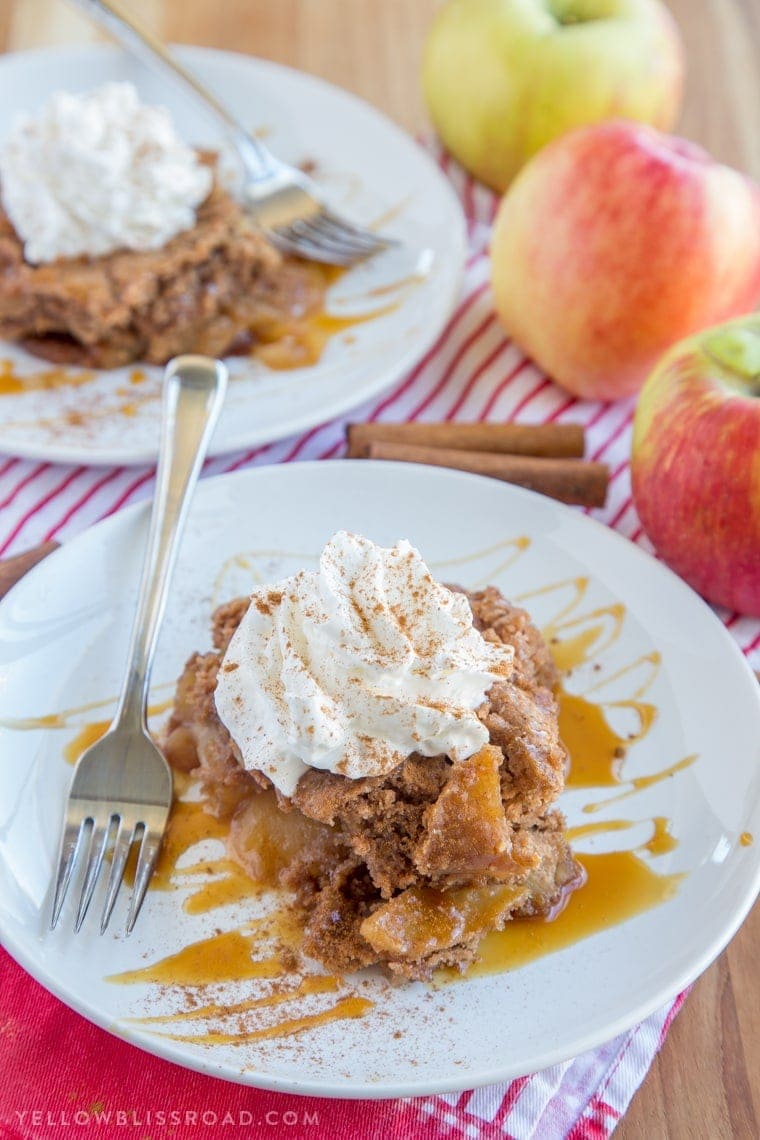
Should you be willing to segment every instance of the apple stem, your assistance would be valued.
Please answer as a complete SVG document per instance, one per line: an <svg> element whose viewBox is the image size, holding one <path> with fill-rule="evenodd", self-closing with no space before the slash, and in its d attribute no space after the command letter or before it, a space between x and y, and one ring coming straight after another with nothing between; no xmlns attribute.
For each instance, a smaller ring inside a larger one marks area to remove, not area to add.
<svg viewBox="0 0 760 1140"><path fill-rule="evenodd" d="M558 23L563 26L568 26L591 22L600 18L599 15L593 15L580 11L574 10L572 0L549 0L549 8L552 14Z"/></svg>
<svg viewBox="0 0 760 1140"><path fill-rule="evenodd" d="M703 341L703 348L706 355L736 382L742 393L754 397L760 396L760 336L754 328L745 326L730 326L716 330Z"/></svg>

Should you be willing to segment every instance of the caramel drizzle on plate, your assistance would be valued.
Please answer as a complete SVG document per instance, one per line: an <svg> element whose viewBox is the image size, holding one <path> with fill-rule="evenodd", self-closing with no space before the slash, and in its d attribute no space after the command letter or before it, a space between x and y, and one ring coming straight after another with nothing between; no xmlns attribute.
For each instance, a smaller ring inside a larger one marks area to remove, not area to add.
<svg viewBox="0 0 760 1140"><path fill-rule="evenodd" d="M256 948L256 935L247 937L238 930L230 930L190 944L173 954L141 968L108 976L103 980L123 984L152 983L194 987L243 979L278 977L283 973L282 960L276 956L255 960L252 955Z"/></svg>
<svg viewBox="0 0 760 1140"><path fill-rule="evenodd" d="M490 566L488 571L478 580L473 581L469 588L474 589L484 587L511 567L529 548L532 540L527 536L519 536L513 539L503 540L489 547L464 557L429 562L430 569L440 573L444 579L449 568L471 564L485 558L495 555L499 556L500 562Z"/></svg>
<svg viewBox="0 0 760 1140"><path fill-rule="evenodd" d="M264 996L228 1004L211 1003L170 1014L125 1018L132 1024L161 1024L169 1022L190 1022L215 1018L221 1018L283 1003L297 998L320 993L333 993L339 989L339 979L329 975L315 975L304 978L298 985L275 989L271 994Z"/></svg>
<svg viewBox="0 0 760 1140"><path fill-rule="evenodd" d="M110 725L111 719L85 722L74 737L64 746L63 753L67 763L74 765L85 750L100 739L106 732ZM169 700L150 705L147 711L149 717L157 716L170 709L173 701ZM65 716L59 716L55 723L47 726L57 728L68 727L68 721ZM72 715L76 715L75 709Z"/></svg>
<svg viewBox="0 0 760 1140"><path fill-rule="evenodd" d="M676 762L666 768L647 776L633 778L627 781L629 787L617 795L601 801L586 804L582 810L587 813L592 813L600 810L611 804L628 798L668 778L689 767L697 761L699 754L692 754Z"/></svg>
<svg viewBox="0 0 760 1140"><path fill-rule="evenodd" d="M149 1033L185 1043L209 1045L244 1045L258 1040L291 1036L337 1020L360 1017L370 1010L374 1002L351 993L339 995L330 1005L313 1013L271 1018L270 1011L283 1004L321 995L335 994L344 984L332 975L308 975L293 987L294 962L300 941L300 930L289 909L285 908L242 929L221 930L145 966L105 978L113 984L142 984L170 994L182 989L192 1008L126 1020L134 1024L161 1027ZM186 798L198 791L196 780L175 772L175 783L182 798L175 802L150 890L176 890L191 887L183 902L183 910L193 915L256 895L263 889L228 858L197 859L188 863L183 858L203 841L224 841L228 825L206 813L201 802ZM273 986L270 992L243 1001L223 1002L202 1000L209 989L244 980ZM169 1031L175 1022L203 1023L198 1031L190 1033ZM275 939L275 951L262 953Z"/></svg>
<svg viewBox="0 0 760 1140"><path fill-rule="evenodd" d="M12 361L4 358L0 362L0 396L18 395L34 391L48 391L61 388L76 388L90 383L97 378L98 373L94 371L74 371L60 367L48 368L26 375L19 374Z"/></svg>
<svg viewBox="0 0 760 1140"><path fill-rule="evenodd" d="M361 1018L374 1007L374 1002L354 995L340 999L332 1006L313 1014L280 1020L272 1024L229 1032L213 1031L196 1034L186 1034L158 1032L152 1035L195 1045L199 1044L212 1046L225 1045L239 1046L265 1039L282 1038L318 1028L334 1021Z"/></svg>
<svg viewBox="0 0 760 1140"><path fill-rule="evenodd" d="M104 709L114 710L117 702L116 696L110 696L100 700L88 702L79 706L64 709L54 713L37 716L0 719L0 728L15 731L35 731L49 729L66 729L72 727L88 728L88 732L95 731L88 727L92 722L79 719L94 711ZM158 702L152 703L148 710L148 716L159 715L172 707L174 697ZM175 689L174 681L151 686L151 693ZM101 723L109 724L110 720ZM83 745L81 752L87 746Z"/></svg>
<svg viewBox="0 0 760 1140"><path fill-rule="evenodd" d="M104 980L119 984L146 984L204 992L223 983L257 979L274 983L269 993L245 1000L232 1002L203 1002L188 1009L142 1017L129 1017L123 1021L136 1025L160 1027L150 1030L151 1035L197 1045L245 1045L258 1040L292 1036L334 1021L364 1016L375 1005L372 1001L352 994L342 996L326 1007L313 1013L269 1019L263 1025L260 1015L267 1014L279 1006L318 995L333 994L340 990L341 980L331 975L306 976L295 986L281 983L291 976L287 961L280 954L257 959L254 955L261 939L258 933L247 936L237 929L217 933L142 968L109 976ZM171 1031L177 1023L193 1025L200 1023L200 1031L187 1033Z"/></svg>
<svg viewBox="0 0 760 1140"><path fill-rule="evenodd" d="M298 319L289 319L272 323L265 332L260 332L256 343L250 354L274 371L288 371L298 368L314 366L319 362L329 343L335 336L394 312L399 308L402 300L398 299L363 313L340 315L322 309Z"/></svg>
<svg viewBox="0 0 760 1140"><path fill-rule="evenodd" d="M468 972L470 976L518 968L550 953L554 953L594 934L600 933L664 902L673 897L683 876L658 874L633 851L614 851L605 853L575 855L586 872L586 881L581 888L571 893L565 907L559 915L550 921L539 919L514 919L502 931L487 935L480 944L478 960Z"/></svg>

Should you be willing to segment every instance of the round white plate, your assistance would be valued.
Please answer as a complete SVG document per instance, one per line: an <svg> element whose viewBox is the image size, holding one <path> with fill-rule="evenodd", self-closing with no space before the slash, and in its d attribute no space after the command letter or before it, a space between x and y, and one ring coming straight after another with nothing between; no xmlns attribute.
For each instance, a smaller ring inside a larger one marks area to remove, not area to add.
<svg viewBox="0 0 760 1140"><path fill-rule="evenodd" d="M179 55L285 162L315 164L314 177L335 209L363 225L376 224L403 244L353 269L329 291L327 311L341 316L375 313L375 318L334 334L317 366L287 371L272 372L254 359L231 358L232 384L210 451L213 455L270 442L328 420L387 388L419 360L439 335L456 301L465 251L465 230L461 210L451 187L421 147L371 106L320 80L275 64L232 53L199 48L180 48ZM129 381L134 367L100 373L95 381L80 386L0 396L2 450L12 454L65 462L132 464L154 459L157 451L161 369L138 366L148 378L137 386ZM16 114L35 110L55 90L85 91L111 80L132 80L144 100L168 106L181 136L195 145L220 149L224 140L182 91L115 49L95 46L34 51L0 59L0 142L5 138ZM0 357L11 361L18 374L38 373L48 366L8 343L0 343Z"/></svg>
<svg viewBox="0 0 760 1140"><path fill-rule="evenodd" d="M656 772L692 753L699 757L690 767L589 817L581 809L590 800L612 799L620 789L575 790L562 798L570 824L623 816L642 823L631 831L578 842L578 850L633 846L649 837L654 816L667 816L679 846L650 862L657 873L686 872L675 896L658 907L509 973L471 978L435 989L418 983L392 987L372 971L346 980L343 992L355 992L377 1003L362 1019L333 1022L299 1035L232 1046L175 1042L158 1036L159 1025L140 1026L125 1019L182 1008L182 994L145 985L113 985L105 976L162 958L218 929L237 930L263 903L254 900L191 918L181 910L182 893L150 892L133 937L122 937L126 901L121 899L107 936L96 935L96 915L74 936L70 900L57 931L48 933L50 890L63 804L71 772L61 752L77 728L28 730L18 721L104 701L89 717L109 716L125 656L147 518L146 505L122 512L75 539L28 574L0 605L2 754L0 769L0 934L9 951L44 985L85 1016L151 1052L214 1075L285 1091L341 1096L411 1095L467 1088L540 1069L609 1039L659 1007L700 973L733 935L756 895L760 870L760 843L741 845L742 832L760 838L760 701L756 680L714 614L674 575L625 540L576 512L531 493L479 477L416 466L345 461L258 469L206 481L198 488L154 669L154 685L170 686L191 651L209 646L208 618L215 603L313 562L328 537L340 527L358 531L385 545L405 536L415 543L438 576L473 588L491 581L526 604L541 625L565 609L566 635L602 625L596 656L567 682L575 691L596 685L590 700L625 701L650 680L645 699L659 710L649 735L629 750L624 779ZM268 981L255 980L224 987L216 994L225 1004L267 992ZM301 999L275 1015L297 1017L335 1001L334 994ZM625 667L657 651L663 658L657 675ZM601 611L622 602L617 637ZM573 582L590 580L582 598Z"/></svg>

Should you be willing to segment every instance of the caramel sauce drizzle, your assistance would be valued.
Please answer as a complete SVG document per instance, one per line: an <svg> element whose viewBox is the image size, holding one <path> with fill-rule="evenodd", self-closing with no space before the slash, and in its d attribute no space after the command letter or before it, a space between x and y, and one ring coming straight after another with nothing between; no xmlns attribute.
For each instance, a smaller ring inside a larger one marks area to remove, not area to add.
<svg viewBox="0 0 760 1140"><path fill-rule="evenodd" d="M485 575L471 584L470 589L476 589L486 585L513 565L531 545L531 539L526 536L519 536L512 539L503 540L490 547L467 556L453 559L440 560L428 563L432 570L445 572L449 567L469 564L495 554L499 554L503 551L509 551L506 557L495 566L491 566Z"/></svg>
<svg viewBox="0 0 760 1140"><path fill-rule="evenodd" d="M419 271L387 283L370 288L361 296L367 299L371 299L393 295L401 291L407 291L411 288L420 284L427 278L427 274L423 271Z"/></svg>
<svg viewBox="0 0 760 1140"><path fill-rule="evenodd" d="M108 729L111 723L111 719L88 722L84 723L78 733L64 746L63 753L67 763L74 765L85 750L100 739ZM173 701L169 700L148 706L148 717L159 715L171 708ZM55 722L43 727L60 728L69 726L66 714L59 714L51 719ZM34 727L42 727L38 720Z"/></svg>
<svg viewBox="0 0 760 1140"><path fill-rule="evenodd" d="M558 669L564 673L599 656L615 642L622 631L626 611L623 603L614 603L579 614L575 613L588 591L590 579L584 576L561 581L517 595L514 600L520 603L552 594L570 593L569 600L560 606L558 613L541 630L551 647Z"/></svg>
<svg viewBox="0 0 760 1140"><path fill-rule="evenodd" d="M255 885L246 873L230 860L221 860L209 865L209 870L219 873L220 877L195 891L183 901L183 910L189 914L200 914L222 906L241 901L257 893ZM193 873L197 873L196 869L192 869Z"/></svg>
<svg viewBox="0 0 760 1140"><path fill-rule="evenodd" d="M254 923L246 930L236 929L214 933L144 967L110 976L105 980L120 984L147 984L159 986L204 988L247 979L274 980L286 979L292 972L288 959L300 939L300 930L290 911L285 911L261 923ZM173 890L202 881L183 901L183 910L193 915L253 896L262 889L233 861L226 858L206 859L183 865L182 857L204 840L225 841L228 824L206 813L201 802L187 798L198 784L190 775L174 772L175 793L182 797L175 801L150 890ZM298 987L278 988L268 995L230 1004L206 1003L178 1013L126 1019L139 1024L164 1025L174 1022L222 1020L225 1028L190 1034L152 1031L154 1035L192 1044L217 1045L243 1045L254 1040L290 1036L340 1019L361 1017L373 1007L372 1001L352 995L341 997L333 1005L315 1013L265 1024L250 1024L244 1015L252 1011L263 1011L301 997L335 992L341 986L337 977L316 975L304 978ZM255 958L256 950L275 933L281 952Z"/></svg>
<svg viewBox="0 0 760 1140"><path fill-rule="evenodd" d="M662 903L674 896L683 875L658 875L633 851L616 851L602 854L582 854L576 856L587 876L585 884L571 894L563 911L552 920L536 919L517 919L507 924L503 931L487 935L480 944L478 961L468 970L468 977L517 968L548 954L556 952L592 935L604 931Z"/></svg>
<svg viewBox="0 0 760 1140"><path fill-rule="evenodd" d="M636 824L631 820L608 820L589 823L568 828L565 833L568 842L574 842L580 839L599 834L604 834L632 829Z"/></svg>
<svg viewBox="0 0 760 1140"><path fill-rule="evenodd" d="M0 719L0 727L14 731L32 731L48 729L65 729L77 724L80 717L96 710L105 709L113 709L116 703L116 697L108 697L103 699L86 703L79 706L62 710L56 713L33 717L5 718ZM173 697L150 705L148 711L148 716L159 715L173 706ZM151 693L169 689L174 690L175 681L152 685ZM93 732L88 722L81 726Z"/></svg>
<svg viewBox="0 0 760 1140"><path fill-rule="evenodd" d="M263 550L244 551L225 559L214 580L212 591L212 608L216 607L224 597L227 601L233 596L232 592L227 592L226 581L231 574L241 570L250 576L250 588L263 583L263 577L256 564L260 559L295 560L302 566L319 561L315 555L276 549L261 549Z"/></svg>
<svg viewBox="0 0 760 1140"><path fill-rule="evenodd" d="M670 831L670 821L666 817L656 816L651 821L653 828L653 833L649 840L645 842L640 846L656 856L668 853L678 847L678 842ZM567 840L571 842L594 835L611 833L631 829L637 825L633 820L612 820L594 822L570 828L565 832Z"/></svg>
<svg viewBox="0 0 760 1140"><path fill-rule="evenodd" d="M170 1014L127 1018L123 1020L136 1024L161 1024L169 1022L188 1022L230 1016L287 1002L297 998L317 994L335 992L339 987L339 979L330 975L314 975L303 979L298 986L276 990L265 996L228 1004L212 1003Z"/></svg>
<svg viewBox="0 0 760 1140"><path fill-rule="evenodd" d="M319 304L305 311L300 311L297 307L265 318L250 330L254 341L249 354L273 370L282 371L313 366L319 362L330 341L338 335L394 312L400 307L409 291L423 282L427 276L426 272L413 273L367 290L363 293L352 293L349 299L352 303L364 301L372 302L390 295L395 299L360 312L342 312L327 309L327 290L349 272L345 268L318 263L310 263L305 267L321 293ZM354 339L344 336L344 342L349 343Z"/></svg>
<svg viewBox="0 0 760 1140"><path fill-rule="evenodd" d="M64 747L63 752L66 762L73 766L86 749L103 737L110 725L110 719L85 723L77 733Z"/></svg>
<svg viewBox="0 0 760 1140"><path fill-rule="evenodd" d="M151 889L164 891L172 889L175 884L175 875L180 875L193 879L204 879L220 868L220 861L200 861L186 868L178 866L180 858L192 848L206 840L216 840L223 844L228 829L225 823L206 812L200 802L178 799L173 805L160 853L151 883ZM222 860L223 865L229 861Z"/></svg>
<svg viewBox="0 0 760 1140"><path fill-rule="evenodd" d="M130 394L130 399L124 400L125 389L112 394L120 397L121 402L111 403L104 397L102 402L90 402L76 409L63 410L58 415L50 417L37 417L33 419L13 419L13 428L43 427L52 432L60 432L66 429L87 428L98 422L113 419L114 416L123 415L128 418L133 418L143 406L153 403L158 403L161 397L161 387L156 383L143 392Z"/></svg>
<svg viewBox="0 0 760 1140"><path fill-rule="evenodd" d="M321 309L302 318L292 318L272 323L265 329L257 330L257 340L251 354L272 370L283 371L312 366L319 362L329 342L337 335L396 311L401 302L397 300L364 313L341 316Z"/></svg>
<svg viewBox="0 0 760 1140"><path fill-rule="evenodd" d="M239 980L278 980L290 977L289 956L301 933L288 911L246 929L223 930L141 968L109 976L104 980L120 984L144 984L201 989ZM215 1045L243 1045L256 1040L291 1036L337 1020L364 1016L375 1003L355 995L340 997L333 1005L312 1014L276 1020L265 1025L248 1021L246 1013L266 1011L299 998L337 992L341 982L333 976L314 975L302 979L298 987L276 988L266 995L232 1003L206 1002L189 1010L126 1020L147 1025L167 1026L176 1022L221 1021L224 1028L189 1034L153 1030L153 1035L192 1044ZM221 872L221 876L187 896L182 908L191 913L196 913L256 894L259 888L234 862L225 858L178 866L181 856L205 839L224 840L228 826L205 812L201 803L183 799L176 802L150 889L181 888L186 880ZM253 956L266 937L276 933L282 950L264 957ZM193 789L193 780L185 776L183 793Z"/></svg>
<svg viewBox="0 0 760 1140"><path fill-rule="evenodd" d="M653 818L654 832L649 841L644 845L651 854L656 856L669 853L678 846L678 841L670 832L671 821L665 817L657 816Z"/></svg>
<svg viewBox="0 0 760 1140"><path fill-rule="evenodd" d="M310 996L333 993L339 989L340 981L333 976L314 975L303 979L298 986L278 989L262 997L227 1004L211 1003L169 1014L123 1019L132 1024L167 1026L178 1023L235 1019L236 1032L222 1030L208 1031L198 1034L187 1034L155 1031L153 1035L191 1043L241 1045L254 1040L293 1035L336 1020L363 1016L374 1005L371 1001L352 995L340 999L333 1005L316 1013L296 1018L290 1018L264 1026L247 1023L243 1016L249 1012L266 1010Z"/></svg>
<svg viewBox="0 0 760 1140"><path fill-rule="evenodd" d="M184 1043L210 1045L246 1045L253 1041L290 1036L314 1029L334 1021L361 1018L374 1007L373 1001L355 996L350 996L339 1000L332 1007L313 1014L284 1020L262 1027L239 1030L234 1032L209 1032L197 1034L154 1033L154 1036L166 1038Z"/></svg>
<svg viewBox="0 0 760 1140"><path fill-rule="evenodd" d="M655 720L656 710L653 705L635 700L624 700L602 704L591 702L586 697L569 693L562 685L558 691L560 735L573 758L566 782L567 788L616 786L622 783L622 767L628 748L646 736ZM638 715L640 726L637 731L622 736L613 730L605 715L604 708L630 708Z"/></svg>
<svg viewBox="0 0 760 1140"><path fill-rule="evenodd" d="M698 754L692 754L662 770L647 776L633 778L628 781L629 787L619 794L602 801L586 804L582 810L587 813L593 813L612 804L628 798L640 791L650 787L662 781L691 766L698 758Z"/></svg>
<svg viewBox="0 0 760 1140"><path fill-rule="evenodd" d="M563 687L558 691L560 736L570 754L571 761L565 784L569 788L615 786L619 784L626 743L609 725L601 706L589 701L584 697L570 694Z"/></svg>
<svg viewBox="0 0 760 1140"><path fill-rule="evenodd" d="M546 631L546 636L552 648L559 671L565 673L578 666L586 663L599 656L616 641L621 632L625 614L624 606L615 603L561 624L551 624ZM586 624L591 619L602 619L567 638L562 638L558 635L563 630Z"/></svg>
<svg viewBox="0 0 760 1140"><path fill-rule="evenodd" d="M629 748L647 736L656 719L657 711L653 704L642 699L657 675L661 664L661 654L651 651L599 680L582 694L570 693L563 683L558 690L560 735L572 758L566 781L567 788L616 787L629 786L614 797L585 805L584 812L592 813L646 789L688 767L696 761L697 755L691 755L653 774L626 779L623 772L624 761ZM605 652L621 633L626 609L618 603L577 614L577 610L588 590L589 578L579 577L562 581L522 595L520 600L562 590L570 590L570 598L543 630L558 669L565 674ZM597 702L589 700L588 696L626 675L638 673L642 675L631 698ZM613 730L604 710L625 709L634 711L639 721L639 729L624 736ZM654 825L659 828L655 853L664 853L676 842L667 830L667 820L658 824L656 819ZM568 637L560 635L567 630L579 630Z"/></svg>
<svg viewBox="0 0 760 1140"><path fill-rule="evenodd" d="M193 889L184 899L182 908L187 914L197 915L256 895L262 890L238 864L226 857L203 859L187 864L179 863L185 854L203 841L214 840L224 845L228 832L227 823L214 817L205 811L201 802L176 797L151 883L151 890L167 891L189 886ZM196 783L185 775L186 787L182 787L182 774L174 770L175 796L180 797ZM125 868L125 880L130 886L134 879L134 858Z"/></svg>
<svg viewBox="0 0 760 1140"><path fill-rule="evenodd" d="M48 729L56 729L65 727L67 723L60 714L48 714L40 716L19 718L3 718L0 722L0 727L14 731L30 731Z"/></svg>
<svg viewBox="0 0 760 1140"><path fill-rule="evenodd" d="M492 973L517 968L609 928L668 900L676 893L683 874L658 874L635 850L575 854L587 877L583 887L571 893L560 913L548 919L518 919L508 923L503 931L489 934L480 944L477 960L466 976ZM571 757L566 782L567 788L628 787L615 797L583 807L590 813L645 789L689 766L697 757L692 755L655 774L625 780L623 770L627 749L648 735L656 718L656 706L642 699L658 674L661 655L653 651L604 676L582 694L570 693L563 683L558 690L560 735ZM588 591L589 578L575 577L516 597L520 603L540 595L569 593L569 597L542 630L560 673L566 677L572 670L597 658L617 640L623 628L625 608L617 603L577 613ZM651 820L652 836L640 847L653 856L665 855L678 845L667 818L658 816ZM612 819L580 825L566 832L571 841L596 835L626 831L635 826L634 820ZM594 702L588 696L629 674L639 679L630 698L622 700ZM605 710L630 709L638 716L639 728L624 737L611 728Z"/></svg>
<svg viewBox="0 0 760 1140"><path fill-rule="evenodd" d="M656 678L662 663L661 654L657 651L653 651L635 659L619 669L606 675L585 690L586 695L599 690L627 675L638 671L643 674L643 678L631 694L631 700L640 700L648 690Z"/></svg>
<svg viewBox="0 0 760 1140"><path fill-rule="evenodd" d="M256 935L246 936L238 930L230 930L190 944L177 952L141 968L107 976L106 981L124 984L153 983L186 986L199 986L251 978L270 978L282 976L284 964L279 956L257 959L251 957L258 940Z"/></svg>
<svg viewBox="0 0 760 1140"><path fill-rule="evenodd" d="M0 396L16 395L36 391L48 391L61 388L73 388L85 385L95 380L98 374L93 371L73 371L62 368L50 368L26 375L22 375L17 372L12 361L3 358L0 362Z"/></svg>
<svg viewBox="0 0 760 1140"><path fill-rule="evenodd" d="M634 850L575 854L587 877L582 887L572 892L559 914L549 918L518 919L508 923L503 931L491 933L481 942L476 963L467 971L467 977L517 968L618 924L673 898L684 875L656 873ZM560 732L571 756L567 787L613 786L621 784L622 740L609 726L599 705L560 690ZM658 816L652 820L653 834L641 847L654 856L666 854L678 846L667 818ZM636 825L633 820L614 819L588 823L567 830L567 837L570 842L599 834L627 831ZM597 810L618 799L626 798L693 762L694 756L659 773L630 781L631 789L600 804L585 805L584 811ZM647 732L652 719L646 719L646 728L637 738Z"/></svg>
<svg viewBox="0 0 760 1140"><path fill-rule="evenodd" d="M412 195L407 195L396 203L388 208L367 224L367 228L372 231L376 232L384 228L404 212L412 200Z"/></svg>

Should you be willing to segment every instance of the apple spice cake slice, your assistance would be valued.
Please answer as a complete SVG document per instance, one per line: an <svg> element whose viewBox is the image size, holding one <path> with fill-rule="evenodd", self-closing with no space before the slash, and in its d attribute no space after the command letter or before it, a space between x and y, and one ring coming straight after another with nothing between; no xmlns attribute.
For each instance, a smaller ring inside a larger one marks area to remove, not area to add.
<svg viewBox="0 0 760 1140"><path fill-rule="evenodd" d="M514 647L512 674L493 683L476 715L488 731L488 743L466 759L412 754L385 774L355 778L311 767L300 777L292 795L283 795L263 772L243 768L239 750L218 716L214 698L220 667L232 637L250 606L247 598L222 605L213 615L213 652L192 655L179 680L173 712L166 732L165 749L171 763L200 777L206 810L229 821L229 852L257 884L274 883L291 888L304 917L304 951L333 971L343 972L379 963L394 975L426 980L439 965L464 969L474 960L481 937L520 916L555 915L583 876L564 839L564 816L552 806L563 789L567 756L558 734L557 705L552 691L557 676L546 645L525 611L509 604L494 587L467 596L476 628L487 642Z"/></svg>
<svg viewBox="0 0 760 1140"><path fill-rule="evenodd" d="M20 342L30 353L59 364L109 369L139 361L161 365L175 355L192 352L221 356L252 347L258 331L277 327L317 309L323 302L327 281L320 267L282 256L259 232L235 200L216 180L209 195L198 208L195 226L175 236L159 249L145 251L121 250L98 257L63 258L35 266L24 259L24 248L7 215L0 209L0 338Z"/></svg>

